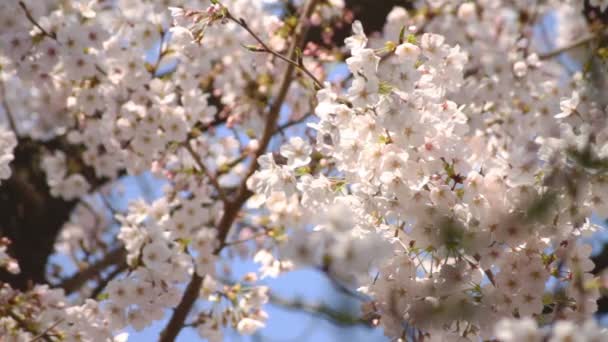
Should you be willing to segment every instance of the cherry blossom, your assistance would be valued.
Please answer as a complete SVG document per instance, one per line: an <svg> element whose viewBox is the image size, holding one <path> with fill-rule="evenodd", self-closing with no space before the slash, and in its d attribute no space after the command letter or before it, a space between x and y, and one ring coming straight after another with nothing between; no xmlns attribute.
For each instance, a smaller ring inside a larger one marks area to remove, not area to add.
<svg viewBox="0 0 608 342"><path fill-rule="evenodd" d="M78 267L71 277L58 265L50 265L43 279L26 279L18 286L0 284L0 335L16 340L47 339L124 341L124 329L142 330L163 323L160 341L173 341L182 329L194 328L203 339L221 342L227 330L250 336L266 326L272 293L265 280L302 267L319 270L336 286L361 301L362 321L379 328L392 340L465 340L536 341L599 340L607 334L592 318L605 285L596 274L588 238L602 229L594 218L608 215L608 110L591 63L605 55L605 23L598 16L608 5L607 1L414 1L389 13L380 32L371 33L365 22L354 20L345 0L291 2L286 12L271 10L260 1L24 1L10 0L0 4L0 178L37 206L40 199L28 189L44 189L46 202L70 208L57 230L53 253L62 254ZM110 199L112 194L124 197L123 180L151 176L159 185L157 198L141 195L118 209ZM19 265L12 240L0 238L0 271L16 278L28 265ZM231 266L240 260L251 261L253 270L242 275ZM540 31L549 16L556 24L544 43ZM351 35L336 45L333 36L350 24Z"/></svg>

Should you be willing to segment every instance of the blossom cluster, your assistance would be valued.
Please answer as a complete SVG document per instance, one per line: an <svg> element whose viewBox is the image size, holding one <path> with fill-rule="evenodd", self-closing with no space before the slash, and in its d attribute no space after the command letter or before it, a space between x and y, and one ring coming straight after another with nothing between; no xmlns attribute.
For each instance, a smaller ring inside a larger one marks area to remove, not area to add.
<svg viewBox="0 0 608 342"><path fill-rule="evenodd" d="M15 290L5 285L0 288L0 311L3 315L0 319L0 334L9 341L31 340L39 337L40 332L47 328L49 334L68 340L93 340L122 342L126 340L126 334L117 334L116 336L108 329L107 322L98 302L92 299L88 299L81 305L71 305L61 289L50 289L47 285L38 285L26 293ZM23 328L24 321L29 323Z"/></svg>
<svg viewBox="0 0 608 342"><path fill-rule="evenodd" d="M469 33L478 35L470 52L487 44L483 61L467 55L461 46L446 44L459 38L434 34L410 35L400 44L389 42L375 49L370 48L360 23L353 24L353 35L345 41L352 55L346 61L353 78L345 94L329 88L318 91L316 112L319 122L311 125L316 131L318 160L300 168L265 161L251 179L250 189L266 200L270 220L294 230L281 255L301 265L319 266L340 280L351 282L373 298L363 309L370 315L378 315L387 336L404 336L409 325L433 337L478 336L487 339L496 335L492 323L503 317L543 317L549 315L576 320L583 319L596 311L600 285L592 275L591 248L577 240L599 229L588 218L592 212L604 214L604 178L606 119L605 107L589 100L579 108L581 91L588 100L599 96L582 74L575 74L571 87L562 87L535 53L525 51L518 31L504 28L518 23L508 21L509 7L496 8L504 17L500 32L492 31L495 14L485 9L480 18L472 2L459 6L454 20L466 20L466 26L478 26ZM385 34L396 34L391 23L407 21L407 12L396 8L389 16ZM428 24L439 32L449 21L442 17ZM301 221L301 217L322 217L310 231L311 220ZM516 85L505 92L495 88ZM358 273L345 278L344 271ZM476 76L464 78L465 71ZM556 284L552 293L547 284ZM367 273L376 268L374 277ZM475 70L465 70L472 63Z"/></svg>
<svg viewBox="0 0 608 342"><path fill-rule="evenodd" d="M606 333L588 318L596 311L602 283L592 274L591 247L583 241L601 228L590 217L608 215L608 110L590 74L583 70L564 76L564 68L538 47L537 18L554 13L558 23L556 45L571 44L581 33L594 34L581 14L580 1L415 1L416 10L395 7L389 14L381 34L366 35L364 24L356 20L343 48L306 43L306 28L317 25L327 36L345 6L342 0L306 1L298 18L271 13L257 1L10 1L0 3L0 79L3 84L2 103L10 128L0 125L0 180L9 179L17 141L41 143L39 164L51 197L79 204L57 239L56 249L77 258L82 253L92 263L90 250L106 249L107 241L125 254L122 261L80 290L78 300L60 290L39 284L23 290L0 287L0 335L24 341L41 334L69 340L120 341L127 326L139 331L192 303L180 324L195 327L203 339L222 341L225 328L251 335L266 324L270 289L258 280L303 267L315 267L343 287L356 290L366 298L361 310L391 338L535 340L601 339ZM149 172L164 182L160 199L134 199L123 213L110 206L111 218L97 218L90 202L118 183L119 177ZM230 261L237 257L256 262L258 270L241 276L231 270ZM0 240L0 265L15 273L19 269ZM329 77L331 66L342 61L349 73L342 82ZM286 130L305 121L304 133ZM605 1L590 1L590 5L605 7Z"/></svg>
<svg viewBox="0 0 608 342"><path fill-rule="evenodd" d="M12 172L10 164L14 157L13 151L17 145L17 141L15 136L13 132L1 126L0 127L0 180L6 179L10 177Z"/></svg>
<svg viewBox="0 0 608 342"><path fill-rule="evenodd" d="M505 342L518 341L567 341L571 340L590 341L600 341L608 338L608 332L600 327L595 321L589 320L579 325L571 321L557 321L553 326L548 329L539 328L538 323L529 317L520 320L510 319L506 319L499 322L496 327L496 337Z"/></svg>
<svg viewBox="0 0 608 342"><path fill-rule="evenodd" d="M7 253L7 248L10 243L7 239L2 239L0 242L0 268L6 269L9 272L14 274L19 272L19 266L17 262Z"/></svg>
<svg viewBox="0 0 608 342"><path fill-rule="evenodd" d="M166 309L177 306L181 292L180 287L194 272L204 278L207 295L200 297L217 304L203 313L207 319L199 321L201 334L221 337L221 328L229 321L240 331L251 333L262 325L266 317L261 307L266 301L263 287L253 285L234 293L238 299L233 308L223 296L225 288L214 279L218 244L214 227L222 210L222 204L210 196L199 157L214 171L224 164L239 163L240 145L232 136L219 136L212 131L215 124L222 123L254 130L264 122L259 116L265 107L259 100L272 90L273 79L283 71L271 65L266 56L256 56L241 47L241 42L250 39L248 33L229 23L220 29L211 26L203 48L177 30L170 31L173 19L165 1L122 3L75 1L69 3L9 0L0 4L1 38L0 62L4 83L3 113L16 123L16 133L2 126L0 148L2 180L11 176L10 162L18 137L53 143L43 150L39 162L52 195L67 201L84 200L98 186L90 178L112 180L124 174L139 174L148 170L171 182L167 196L149 206L142 202L133 203L126 214L118 218L121 228L115 240L125 245L130 271L128 275L109 282L95 305L101 320L99 326L108 336L128 325L141 329L162 318ZM57 247L72 254L82 246L100 246L96 241L103 232L84 231L87 220L80 214L65 226ZM260 4L238 0L225 2L238 17L253 18L248 26L260 32L276 32L282 25L278 18L263 13ZM268 79L253 93L242 93L248 78L259 79ZM66 319L84 339L104 340ZM53 324L52 320L38 318L33 311L31 319L43 330ZM221 180L226 185L243 167L236 166L229 169ZM78 156L63 150L55 142L60 140L77 147ZM203 5L196 1L175 1L172 5L194 8ZM55 314L72 310L65 298L61 307L51 310ZM19 267L3 253L2 262L15 271ZM280 47L286 39L277 36L271 46ZM12 321L11 335L23 327ZM52 330L63 331L64 323ZM39 305L41 314L47 305ZM36 333L21 331L29 336Z"/></svg>

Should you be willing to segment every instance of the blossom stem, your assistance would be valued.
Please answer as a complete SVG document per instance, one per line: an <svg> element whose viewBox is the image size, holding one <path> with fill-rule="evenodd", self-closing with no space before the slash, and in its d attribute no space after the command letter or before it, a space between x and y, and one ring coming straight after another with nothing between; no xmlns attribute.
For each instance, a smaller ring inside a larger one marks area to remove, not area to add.
<svg viewBox="0 0 608 342"><path fill-rule="evenodd" d="M25 15L30 22L42 32L42 34L54 40L57 40L57 35L53 32L49 32L42 27L33 17L30 11L27 7L23 1L19 1L19 5L23 10Z"/></svg>

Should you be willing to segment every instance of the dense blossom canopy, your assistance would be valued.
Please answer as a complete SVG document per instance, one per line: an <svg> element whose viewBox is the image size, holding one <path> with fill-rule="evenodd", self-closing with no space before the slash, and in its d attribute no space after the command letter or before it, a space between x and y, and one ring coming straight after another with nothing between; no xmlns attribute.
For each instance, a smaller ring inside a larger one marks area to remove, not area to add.
<svg viewBox="0 0 608 342"><path fill-rule="evenodd" d="M361 319L378 326L393 340L600 341L608 337L593 319L604 283L592 273L591 248L586 239L601 229L591 217L608 217L608 106L590 62L577 67L589 44L604 59L608 53L597 46L605 36L604 22L587 14L604 12L608 1L508 0L451 0L413 1L411 8L395 7L388 15L382 31L367 35L363 22L349 20L343 0L293 1L277 10L264 1L10 0L0 2L0 95L4 120L0 126L0 182L26 176L12 168L19 147L40 144L33 162L53 198L77 204L55 240L56 253L78 257L85 254L111 255L117 268L95 287L74 288L91 280L77 274L66 281L0 287L0 335L19 342L32 339L101 341L124 340L123 328L143 329L171 314L160 339L171 342L187 324L209 341L222 341L225 328L251 335L265 325L270 289L258 280L299 268L315 267L348 291L357 291L364 299ZM164 185L161 198L133 200L126 211L104 217L92 203L119 186L119 178L146 173L161 179ZM15 275L22 271L5 238L0 241L0 266ZM236 278L230 270L230 260L238 257L255 262L259 270ZM341 44L332 44L333 29L352 24L352 35ZM320 29L322 43L308 39L311 29Z"/></svg>

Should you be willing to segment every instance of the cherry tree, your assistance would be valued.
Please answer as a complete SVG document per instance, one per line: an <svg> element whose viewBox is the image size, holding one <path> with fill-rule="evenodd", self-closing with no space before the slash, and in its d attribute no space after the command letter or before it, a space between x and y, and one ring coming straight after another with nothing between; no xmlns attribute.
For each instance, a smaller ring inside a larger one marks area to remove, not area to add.
<svg viewBox="0 0 608 342"><path fill-rule="evenodd" d="M174 341L183 329L195 329L203 340L221 341L228 329L247 336L266 326L266 304L276 298L263 280L300 268L316 268L340 289L361 299L361 313L354 321L379 328L392 340L601 341L608 335L592 316L605 310L607 251L592 259L592 242L603 228L597 223L608 216L608 100L604 99L608 1L596 0L481 0L371 1L341 0L263 1L237 0L44 0L7 0L0 3L0 235L0 337L9 341L124 341L126 327L142 330L168 317L158 340ZM150 174L162 188L161 196L133 198L125 210L115 207L109 196L126 195L124 179L139 179ZM237 276L230 267L236 258L256 263L256 271ZM68 273L53 257L73 262L75 270ZM299 306L332 317L322 307Z"/></svg>

